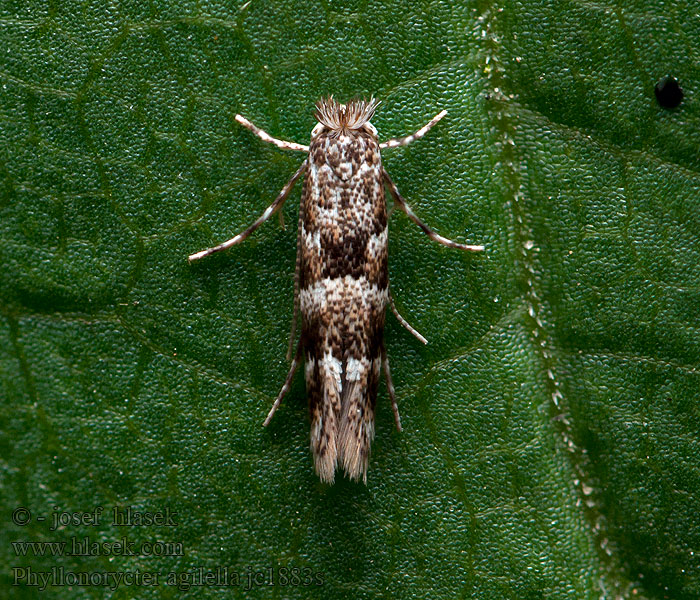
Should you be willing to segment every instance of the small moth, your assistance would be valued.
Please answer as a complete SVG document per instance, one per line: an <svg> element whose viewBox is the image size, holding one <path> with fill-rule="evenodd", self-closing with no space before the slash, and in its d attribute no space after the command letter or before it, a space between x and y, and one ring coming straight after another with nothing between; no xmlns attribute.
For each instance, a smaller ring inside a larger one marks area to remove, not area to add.
<svg viewBox="0 0 700 600"><path fill-rule="evenodd" d="M331 97L317 102L315 116L318 122L312 131L309 146L275 139L239 114L235 120L265 141L282 148L308 153L306 158L272 203L252 225L224 243L188 256L191 262L228 248L242 241L282 207L295 182L305 173L299 213L293 320L287 359L292 357L298 313L302 318L302 329L286 380L263 424L268 425L288 390L303 354L311 424L311 445L316 471L322 481L333 483L337 466L341 466L349 478L366 482L370 445L374 435L375 406L380 372L383 368L397 429L402 430L383 337L386 306L390 306L399 322L422 343L428 343L397 311L390 292L388 274L386 185L398 207L433 240L450 247L468 251L482 251L484 246L459 244L435 233L415 215L382 165L380 150L404 146L421 138L446 115L445 109L412 135L379 143L376 130L370 121L379 103L374 99L339 103Z"/></svg>

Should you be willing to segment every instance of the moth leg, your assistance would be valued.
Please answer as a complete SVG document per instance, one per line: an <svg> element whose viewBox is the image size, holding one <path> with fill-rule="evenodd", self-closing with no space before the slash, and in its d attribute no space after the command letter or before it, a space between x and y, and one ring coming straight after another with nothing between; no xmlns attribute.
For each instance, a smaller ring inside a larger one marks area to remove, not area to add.
<svg viewBox="0 0 700 600"><path fill-rule="evenodd" d="M263 423L263 426L267 426L270 422L281 402L288 391L291 385L292 380L301 359L302 351L302 341L300 338L297 348L296 354L290 366L290 368L284 384L279 393L268 415Z"/></svg>
<svg viewBox="0 0 700 600"><path fill-rule="evenodd" d="M407 145L421 138L436 124L447 114L447 110L443 110L424 126L413 134L400 138L396 138L388 140L380 144L380 149L393 148Z"/></svg>
<svg viewBox="0 0 700 600"><path fill-rule="evenodd" d="M391 309L397 319L401 325L405 328L417 339L424 344L428 343L427 339L423 336L406 321L400 314L396 308L390 288L389 289L388 297Z"/></svg>
<svg viewBox="0 0 700 600"><path fill-rule="evenodd" d="M189 263L210 255L214 253L228 248L243 241L273 214L280 210L294 185L306 168L307 161L305 160L283 188L275 200L254 223L245 230L232 238L221 244L193 254L188 257Z"/></svg>
<svg viewBox="0 0 700 600"><path fill-rule="evenodd" d="M238 123L247 128L265 142L271 143L282 149L301 151L308 153L309 151L309 147L304 145L275 138L271 136L263 130L259 128L239 114L235 114L235 119Z"/></svg>
<svg viewBox="0 0 700 600"><path fill-rule="evenodd" d="M383 178L389 189L394 199L397 206L406 213L408 217L426 233L430 239L446 246L460 249L468 251L483 251L485 246L479 245L468 245L458 243L437 234L418 218L403 198L396 186L385 169L382 169Z"/></svg>
<svg viewBox="0 0 700 600"><path fill-rule="evenodd" d="M384 346L382 343L381 354L382 363L388 392L390 397L395 420L396 428L400 433L402 430L401 422L395 395L395 390L391 376L387 354Z"/></svg>
<svg viewBox="0 0 700 600"><path fill-rule="evenodd" d="M295 271L294 284L294 307L287 356L287 361L291 358L297 323L300 306L299 286L301 262L301 237L304 218L303 207L303 196L300 204L297 240L297 250Z"/></svg>

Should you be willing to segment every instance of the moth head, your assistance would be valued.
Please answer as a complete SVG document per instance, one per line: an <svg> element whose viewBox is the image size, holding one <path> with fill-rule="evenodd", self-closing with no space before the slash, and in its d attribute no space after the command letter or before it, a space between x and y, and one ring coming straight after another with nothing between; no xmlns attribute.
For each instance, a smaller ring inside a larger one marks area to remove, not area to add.
<svg viewBox="0 0 700 600"><path fill-rule="evenodd" d="M319 122L312 131L312 138L327 129L332 135L349 134L363 129L376 137L378 130L369 122L380 102L372 97L369 101L354 99L345 104L340 103L331 96L319 101L316 105L315 116Z"/></svg>

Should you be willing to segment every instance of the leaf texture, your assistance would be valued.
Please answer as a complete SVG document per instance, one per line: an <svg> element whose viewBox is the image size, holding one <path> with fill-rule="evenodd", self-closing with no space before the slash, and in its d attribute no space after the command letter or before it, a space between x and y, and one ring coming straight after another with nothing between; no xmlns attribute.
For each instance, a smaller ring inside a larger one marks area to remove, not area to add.
<svg viewBox="0 0 700 600"><path fill-rule="evenodd" d="M158 584L72 585L53 579L48 591L56 598L608 598L691 599L700 596L699 374L700 240L697 69L700 22L692 2L317 2L217 3L4 3L0 12L0 301L0 488L3 577L8 598L40 597L26 571L157 573ZM319 483L312 468L304 387L301 375L267 430L260 426L286 375L285 353L292 309L298 188L285 206L286 228L269 222L244 244L190 267L187 255L235 235L263 211L304 158L264 144L233 121L238 112L277 137L308 144L315 100L332 93L340 100L373 95L383 101L373 121L383 139L412 133L443 108L448 116L418 143L383 153L386 168L416 212L444 236L487 247L482 256L467 255L433 244L397 210L390 223L390 276L399 311L431 342L424 348L389 315L386 338L405 430L396 433L385 387L381 387L367 487L342 480L332 487ZM11 544L20 541L71 543L86 538L98 542L132 541L136 554L50 555ZM177 513L176 524L116 528L111 521L114 506ZM667 74L677 78L686 95L678 109L663 109L654 98L654 84ZM50 529L53 513L93 514L103 506L102 519ZM15 523L19 506L32 512L29 524ZM150 553L144 543L170 543Z"/></svg>

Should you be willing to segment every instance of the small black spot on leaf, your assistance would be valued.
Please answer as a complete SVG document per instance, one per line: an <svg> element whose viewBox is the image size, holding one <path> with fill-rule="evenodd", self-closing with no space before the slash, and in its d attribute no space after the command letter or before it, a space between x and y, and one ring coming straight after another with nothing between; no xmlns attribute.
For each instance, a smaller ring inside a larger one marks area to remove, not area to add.
<svg viewBox="0 0 700 600"><path fill-rule="evenodd" d="M684 94L677 80L673 77L667 76L658 81L655 87L655 92L656 98L660 106L669 109L675 108L680 105Z"/></svg>

